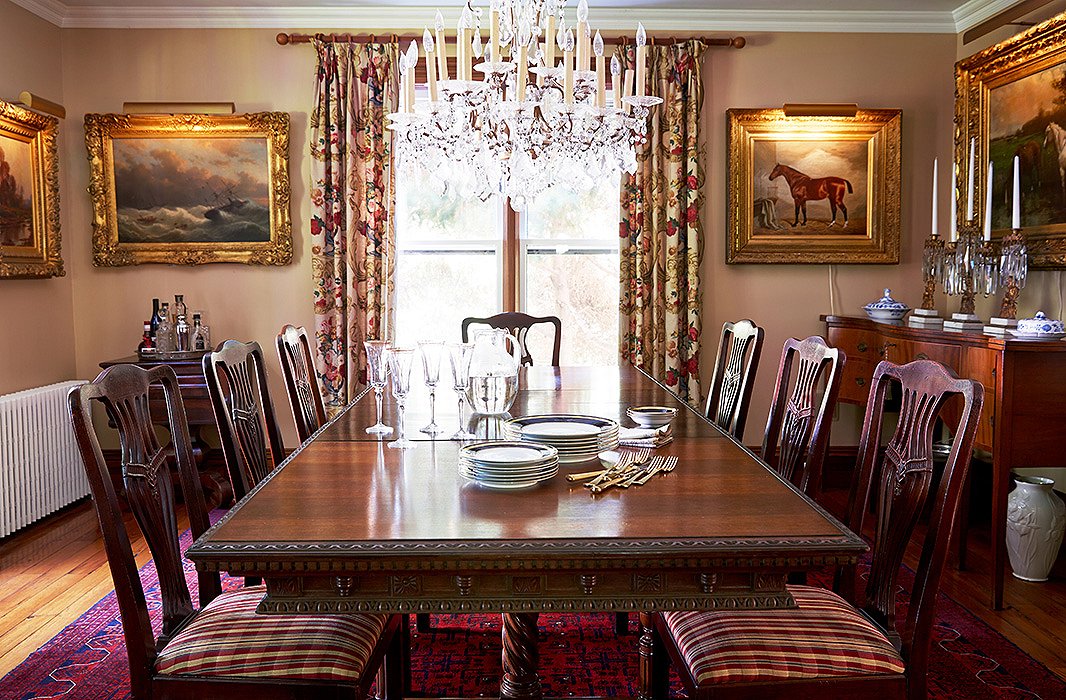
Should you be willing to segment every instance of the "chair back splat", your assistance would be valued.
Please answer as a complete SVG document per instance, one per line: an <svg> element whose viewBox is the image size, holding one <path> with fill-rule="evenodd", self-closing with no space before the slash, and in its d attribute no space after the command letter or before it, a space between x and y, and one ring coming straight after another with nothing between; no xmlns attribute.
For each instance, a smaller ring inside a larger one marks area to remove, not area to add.
<svg viewBox="0 0 1066 700"><path fill-rule="evenodd" d="M527 336L532 326L539 324L551 324L554 328L554 334L551 366L559 366L560 359L561 329L561 320L556 316L536 317L520 312L505 312L486 318L467 317L462 321L462 342L469 342L469 327L473 324L479 324L498 329L506 329L516 337L519 341L523 365L533 365L533 359L528 350L527 343Z"/></svg>
<svg viewBox="0 0 1066 700"><path fill-rule="evenodd" d="M245 343L229 339L203 357L203 368L236 501L269 474L284 456L277 420L269 393L262 350L257 342Z"/></svg>
<svg viewBox="0 0 1066 700"><path fill-rule="evenodd" d="M705 416L719 427L737 439L742 440L749 405L764 338L764 330L752 321L746 319L734 323L728 322L723 325L716 362L705 410Z"/></svg>
<svg viewBox="0 0 1066 700"><path fill-rule="evenodd" d="M277 337L277 349L286 391L300 441L304 442L326 422L326 414L319 387L306 329L289 324L282 327Z"/></svg>
<svg viewBox="0 0 1066 700"><path fill-rule="evenodd" d="M780 474L814 497L819 493L825 458L828 449L832 415L837 399L845 356L839 349L829 347L821 337L813 336L802 340L790 339L785 342L782 354L762 448L762 458ZM794 373L795 381L790 383Z"/></svg>

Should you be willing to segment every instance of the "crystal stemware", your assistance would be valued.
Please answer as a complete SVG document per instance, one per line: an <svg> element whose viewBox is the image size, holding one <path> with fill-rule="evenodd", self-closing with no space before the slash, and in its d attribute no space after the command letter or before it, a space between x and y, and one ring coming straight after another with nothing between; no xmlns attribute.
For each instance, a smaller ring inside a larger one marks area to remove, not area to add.
<svg viewBox="0 0 1066 700"><path fill-rule="evenodd" d="M393 429L382 422L382 395L387 382L388 368L386 353L388 346L388 341L375 340L364 342L367 356L367 382L374 388L376 403L376 415L377 419L375 424L366 428L366 433L386 435L392 433Z"/></svg>
<svg viewBox="0 0 1066 700"><path fill-rule="evenodd" d="M431 414L430 423L419 431L434 437L446 431L435 422L435 389L439 380L441 359L443 353L444 343L440 341L420 341L418 345L421 353L425 384L429 388Z"/></svg>
<svg viewBox="0 0 1066 700"><path fill-rule="evenodd" d="M399 348L393 347L388 349L388 359L391 375L392 392L397 401L398 411L398 432L397 439L389 443L387 447L402 449L414 447L415 443L405 437L405 402L410 389L410 376L415 353L414 348Z"/></svg>
<svg viewBox="0 0 1066 700"><path fill-rule="evenodd" d="M473 343L455 343L449 345L449 353L453 379L453 388L456 392L458 400L458 430L452 435L452 439L459 440L467 440L477 437L467 429L464 420L463 408L466 395L470 382L470 369L473 352Z"/></svg>

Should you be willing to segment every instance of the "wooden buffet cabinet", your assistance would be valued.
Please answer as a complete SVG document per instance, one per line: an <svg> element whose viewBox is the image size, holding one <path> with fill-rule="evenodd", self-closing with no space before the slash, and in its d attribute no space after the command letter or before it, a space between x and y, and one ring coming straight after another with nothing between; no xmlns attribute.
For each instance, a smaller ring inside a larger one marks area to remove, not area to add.
<svg viewBox="0 0 1066 700"><path fill-rule="evenodd" d="M985 387L985 400L976 440L977 446L991 452L993 465L992 494L992 607L1002 608L1004 571L1006 562L1005 531L1007 496L1011 486L1010 472L1013 467L1066 467L1066 342L1006 340L975 333L949 332L880 323L858 317L822 316L829 344L843 350L847 355L839 396L841 401L865 406L874 368L883 359L899 364L928 358L945 364L960 376L977 380Z"/></svg>

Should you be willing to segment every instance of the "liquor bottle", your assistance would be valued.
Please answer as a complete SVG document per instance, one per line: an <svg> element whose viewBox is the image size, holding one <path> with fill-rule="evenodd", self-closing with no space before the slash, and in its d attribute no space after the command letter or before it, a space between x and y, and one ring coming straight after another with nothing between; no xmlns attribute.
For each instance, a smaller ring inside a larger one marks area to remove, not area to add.
<svg viewBox="0 0 1066 700"><path fill-rule="evenodd" d="M157 298L153 298L152 302L153 310L150 319L150 331L151 337L154 341L160 318L160 300Z"/></svg>
<svg viewBox="0 0 1066 700"><path fill-rule="evenodd" d="M142 340L138 347L139 354L149 354L155 352L155 346L152 336L151 321L144 321Z"/></svg>
<svg viewBox="0 0 1066 700"><path fill-rule="evenodd" d="M163 301L160 311L160 321L156 333L156 347L158 353L174 352L175 348L174 328L169 316L169 304Z"/></svg>
<svg viewBox="0 0 1066 700"><path fill-rule="evenodd" d="M187 308L183 300L183 295L176 294L174 308L175 320L180 315L188 318L188 313Z"/></svg>
<svg viewBox="0 0 1066 700"><path fill-rule="evenodd" d="M190 328L187 322L185 314L179 312L174 329L174 333L175 349L180 352L187 352L190 348Z"/></svg>
<svg viewBox="0 0 1066 700"><path fill-rule="evenodd" d="M211 350L210 334L209 327L201 323L201 312L194 312L193 317L193 327L191 331L191 340L190 345L192 350L199 351Z"/></svg>

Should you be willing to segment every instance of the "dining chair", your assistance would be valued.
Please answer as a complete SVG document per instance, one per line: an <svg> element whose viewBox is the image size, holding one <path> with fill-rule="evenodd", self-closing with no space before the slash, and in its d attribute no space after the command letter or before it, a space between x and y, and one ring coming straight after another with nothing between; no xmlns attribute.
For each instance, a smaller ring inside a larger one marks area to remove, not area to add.
<svg viewBox="0 0 1066 700"><path fill-rule="evenodd" d="M726 322L723 326L719 344L717 357L705 409L705 416L719 427L737 439L742 440L749 406L764 339L764 330L752 321L747 319L735 322Z"/></svg>
<svg viewBox="0 0 1066 700"><path fill-rule="evenodd" d="M553 337L552 366L559 366L560 360L561 328L561 320L555 316L536 317L520 312L506 312L485 318L468 317L462 321L462 342L469 342L469 327L475 324L486 325L492 328L509 330L518 340L520 347L523 365L533 365L533 360L527 348L527 337L530 330L534 325L543 324L550 324L553 328Z"/></svg>
<svg viewBox="0 0 1066 700"><path fill-rule="evenodd" d="M364 614L338 615L258 615L254 610L267 591L262 585L223 592L218 572L197 572L199 609L195 609L183 564L170 462L173 457L194 540L209 528L209 520L194 461L187 420L174 370L166 364L147 369L132 365L117 365L102 372L94 382L73 388L68 395L69 412L79 451L86 471L119 606L129 665L131 693L136 699L157 698L250 697L263 698L364 698L375 679L384 686L388 698L400 697L404 667L400 616ZM119 495L129 507L150 551L158 576L162 618L159 638L155 637L145 593L120 507ZM92 422L92 402L102 404L119 433L124 494L116 492ZM149 385L160 385L165 402L172 446L161 446L155 433L149 407Z"/></svg>
<svg viewBox="0 0 1066 700"><path fill-rule="evenodd" d="M277 335L277 347L283 379L300 442L304 442L328 421L321 395L307 334L305 328L286 324Z"/></svg>
<svg viewBox="0 0 1066 700"><path fill-rule="evenodd" d="M244 343L228 339L203 357L203 370L215 417L223 452L233 489L235 501L239 501L252 488L266 477L284 458L280 432L269 392L263 355L260 345L256 342Z"/></svg>
<svg viewBox="0 0 1066 700"><path fill-rule="evenodd" d="M763 460L783 477L796 485L814 500L819 495L825 458L827 454L832 417L837 400L845 357L841 350L829 347L821 336L811 336L801 341L791 337L784 343L761 452Z"/></svg>
<svg viewBox="0 0 1066 700"><path fill-rule="evenodd" d="M862 534L874 493L874 542L866 586L861 597L856 597L858 572L855 566L838 569L833 590L791 584L788 588L798 605L793 609L642 613L641 696L665 697L670 662L676 667L690 698L816 697L825 698L866 697L924 699L935 605L983 403L983 387L976 381L960 378L938 362L923 360L900 366L883 360L874 370L849 503L848 527ZM905 550L928 498L936 499L922 547L909 604L901 626L896 621L897 582ZM934 494L932 452L935 420L939 417L955 427L951 451ZM889 385L895 385L901 398L899 419L883 450L880 442Z"/></svg>

